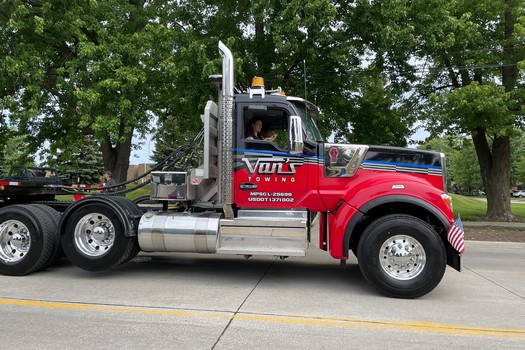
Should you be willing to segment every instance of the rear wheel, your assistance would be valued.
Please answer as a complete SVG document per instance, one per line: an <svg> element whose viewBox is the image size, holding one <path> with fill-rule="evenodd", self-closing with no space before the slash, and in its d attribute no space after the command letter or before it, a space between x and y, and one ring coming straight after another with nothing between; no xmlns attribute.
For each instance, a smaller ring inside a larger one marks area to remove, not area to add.
<svg viewBox="0 0 525 350"><path fill-rule="evenodd" d="M129 237L125 236L123 226L119 218L111 208L103 204L96 203L83 206L74 212L68 220L65 228L65 232L62 236L62 246L67 256L72 263L83 269L91 271L101 271L113 268L122 263L130 259L138 253L138 246L137 237Z"/></svg>
<svg viewBox="0 0 525 350"><path fill-rule="evenodd" d="M389 215L374 221L364 232L359 242L358 253L359 266L366 280L387 296L403 298L415 298L426 294L433 290L440 282L444 274L446 266L446 254L444 245L440 237L432 227L420 219L407 215Z"/></svg>
<svg viewBox="0 0 525 350"><path fill-rule="evenodd" d="M57 245L57 225L47 213L40 208L27 205L13 205L0 209L0 273L6 275L19 276L31 273L39 269L43 268L53 254Z"/></svg>
<svg viewBox="0 0 525 350"><path fill-rule="evenodd" d="M31 204L27 206L32 209L37 208L44 212L48 217L49 220L51 221L55 228L51 234L54 236L53 239L55 241L55 245L51 254L48 259L44 264L39 270L44 270L51 266L57 264L64 255L64 253L61 247L58 226L60 219L60 213L54 209L46 205L40 204Z"/></svg>

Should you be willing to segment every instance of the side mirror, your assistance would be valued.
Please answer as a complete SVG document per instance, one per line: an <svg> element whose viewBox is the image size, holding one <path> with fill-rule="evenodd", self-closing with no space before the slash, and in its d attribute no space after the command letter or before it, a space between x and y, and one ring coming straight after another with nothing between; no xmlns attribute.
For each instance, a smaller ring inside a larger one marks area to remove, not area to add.
<svg viewBox="0 0 525 350"><path fill-rule="evenodd" d="M289 136L290 153L294 154L298 154L303 153L304 141L303 142L302 119L298 116L290 116L289 121L289 125L288 129L289 131L288 138Z"/></svg>

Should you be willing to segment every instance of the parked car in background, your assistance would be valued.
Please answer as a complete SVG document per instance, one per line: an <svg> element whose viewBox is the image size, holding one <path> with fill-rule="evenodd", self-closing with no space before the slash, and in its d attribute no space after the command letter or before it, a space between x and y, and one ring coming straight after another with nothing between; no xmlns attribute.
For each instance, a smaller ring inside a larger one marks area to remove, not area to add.
<svg viewBox="0 0 525 350"><path fill-rule="evenodd" d="M525 197L525 190L516 190L518 191L514 191L512 194L513 197L518 197L520 198Z"/></svg>

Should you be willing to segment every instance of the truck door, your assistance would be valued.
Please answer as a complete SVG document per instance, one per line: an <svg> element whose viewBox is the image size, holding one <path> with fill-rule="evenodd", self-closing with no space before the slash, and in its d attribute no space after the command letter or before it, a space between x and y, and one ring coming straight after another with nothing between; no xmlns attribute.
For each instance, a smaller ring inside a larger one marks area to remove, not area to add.
<svg viewBox="0 0 525 350"><path fill-rule="evenodd" d="M311 185L309 181L308 157L301 154L297 155L288 153L288 120L293 111L286 103L258 103L252 101L245 103L238 103L236 109L237 131L236 147L234 151L234 179L233 188L234 202L238 208L307 208L301 202L306 199ZM251 123L259 119L262 123L262 132L264 136L276 135L275 141L268 141L257 139L245 139Z"/></svg>

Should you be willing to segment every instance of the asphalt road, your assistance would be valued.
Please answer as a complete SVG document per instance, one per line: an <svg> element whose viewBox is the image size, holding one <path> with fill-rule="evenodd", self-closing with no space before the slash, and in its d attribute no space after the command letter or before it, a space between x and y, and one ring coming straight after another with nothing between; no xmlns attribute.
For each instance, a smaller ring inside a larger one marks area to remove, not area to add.
<svg viewBox="0 0 525 350"><path fill-rule="evenodd" d="M23 277L0 276L0 322L4 349L334 349L338 348L371 349L439 349L448 348L477 349L525 349L525 244L468 241L462 274L448 268L442 283L431 293L416 300L401 300L382 297L362 278L354 259L342 270L337 261L313 247L306 258L291 258L284 261L268 257L250 259L189 254L144 254L111 272L93 274L65 264Z"/></svg>

